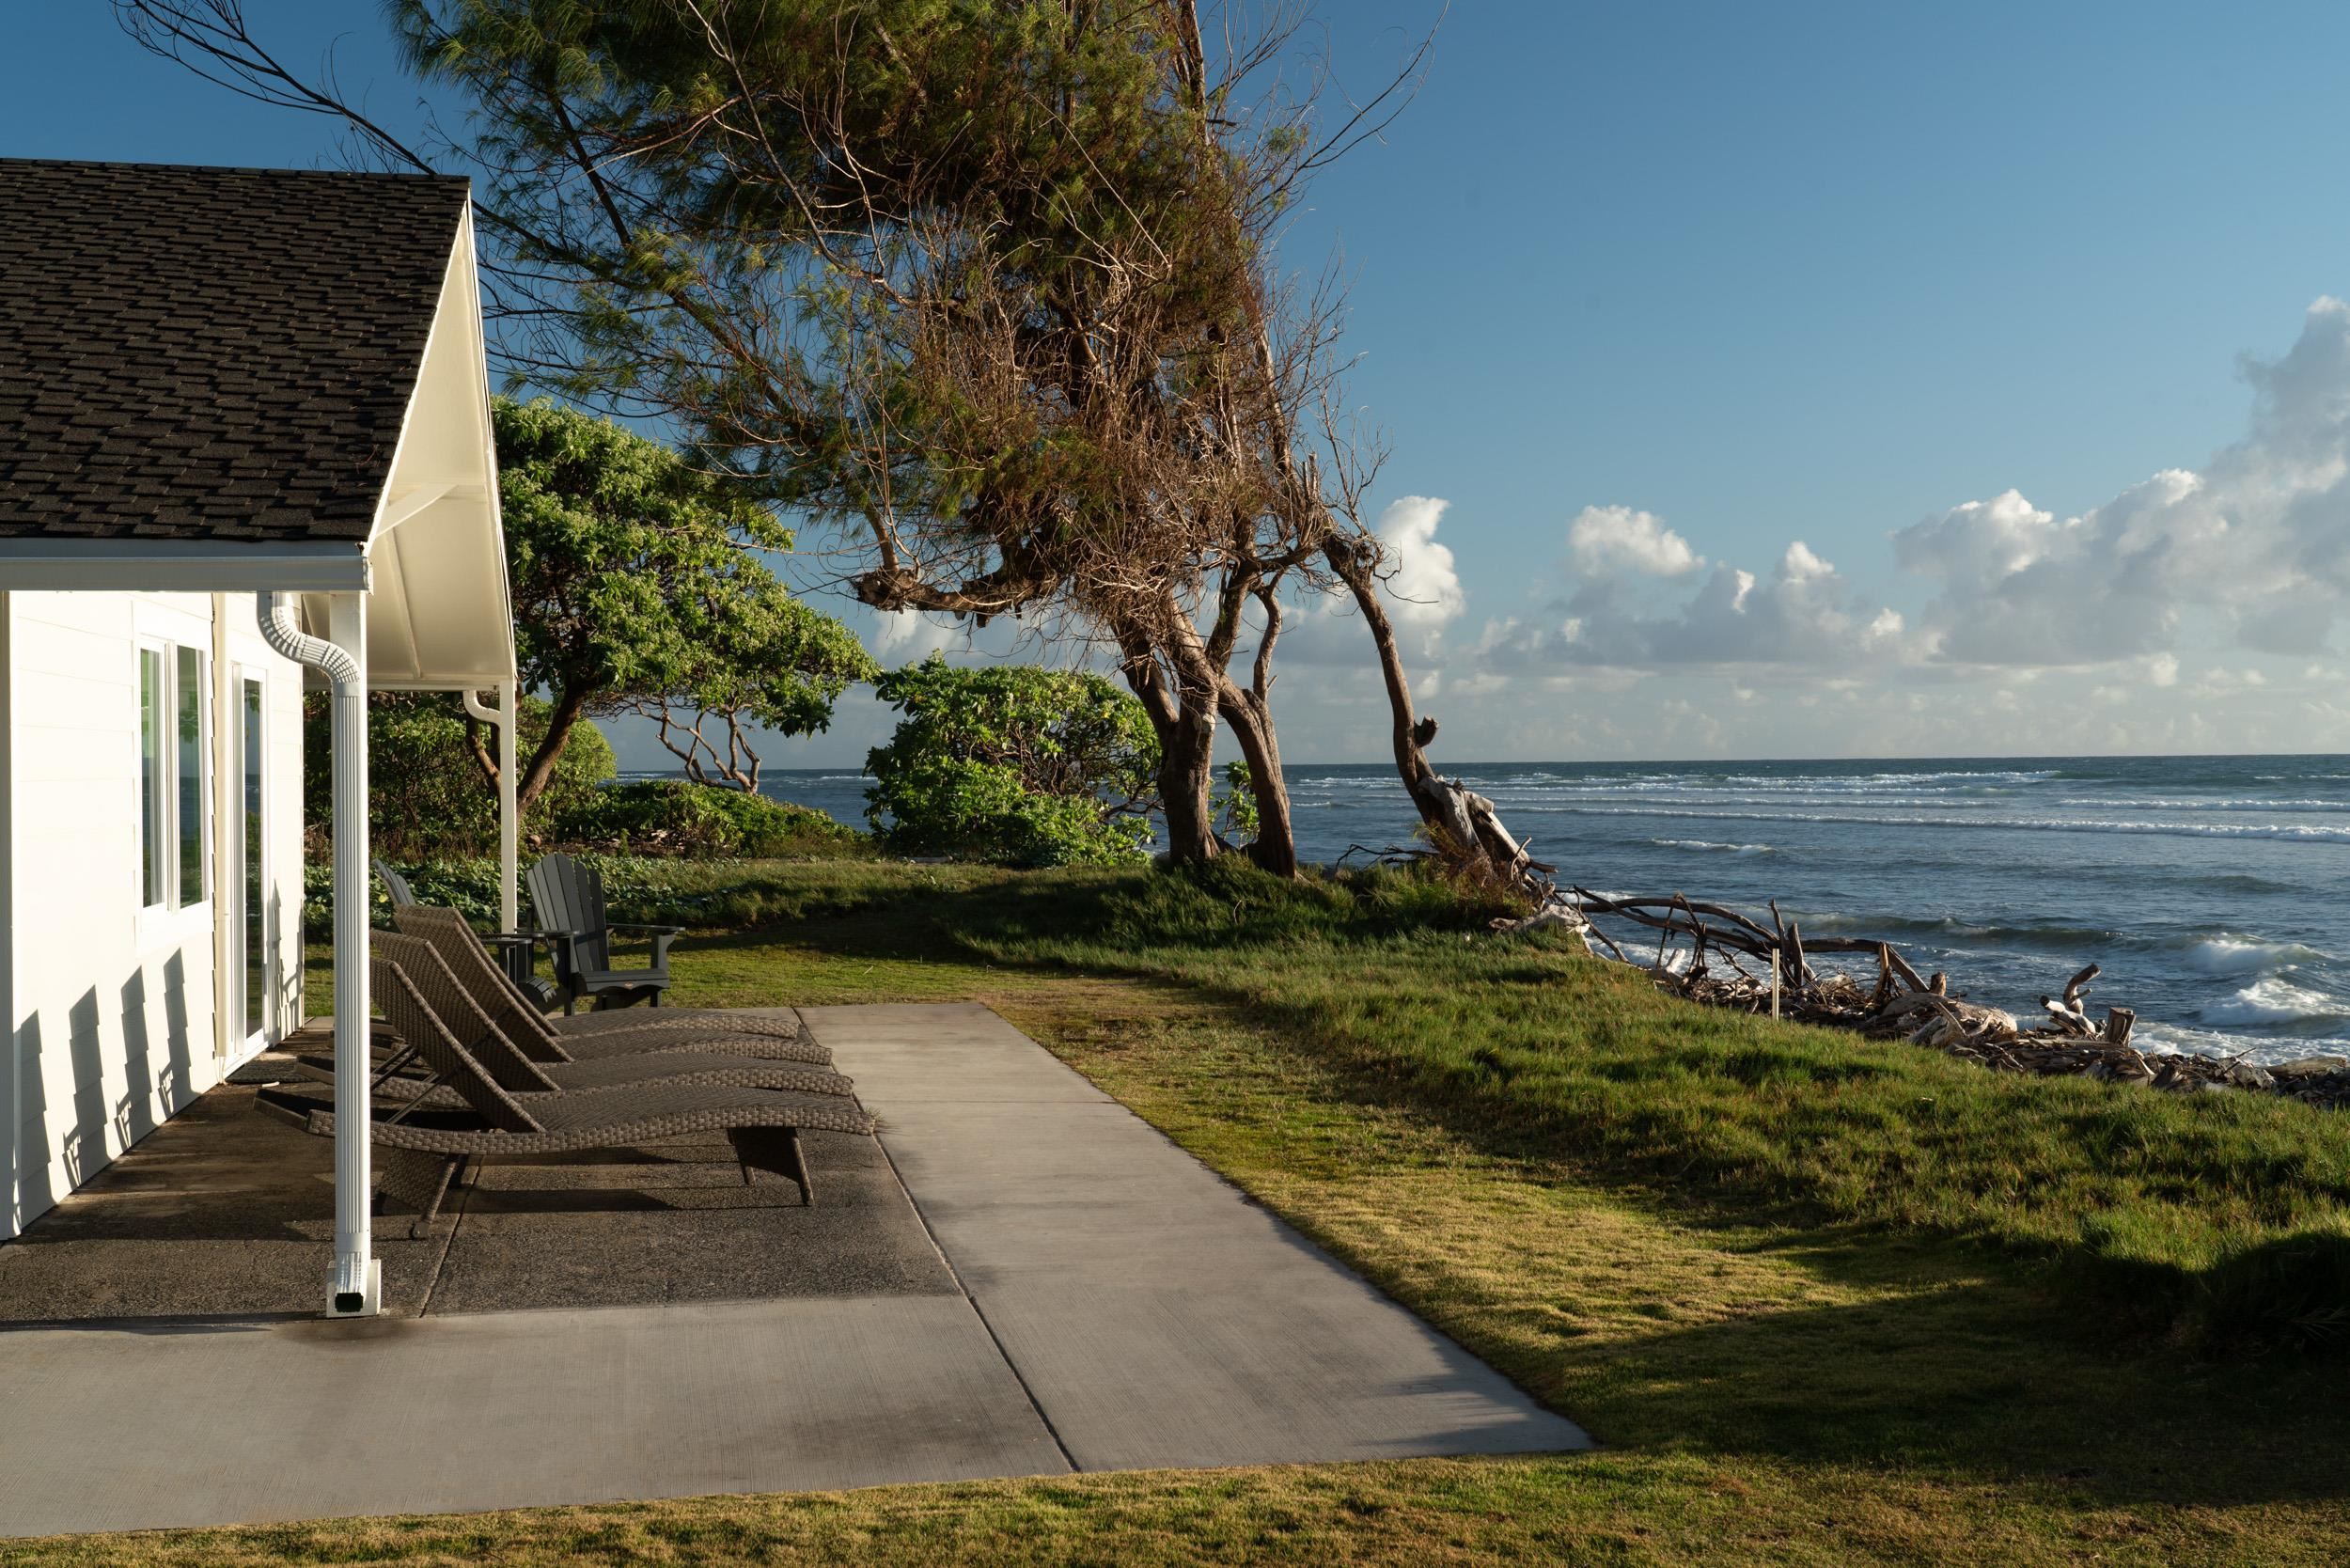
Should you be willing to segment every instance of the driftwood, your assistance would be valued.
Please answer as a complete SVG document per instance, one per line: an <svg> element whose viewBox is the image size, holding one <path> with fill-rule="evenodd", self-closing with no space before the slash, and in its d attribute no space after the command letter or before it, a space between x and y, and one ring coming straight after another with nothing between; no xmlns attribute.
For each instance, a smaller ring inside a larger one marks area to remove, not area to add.
<svg viewBox="0 0 2350 1568"><path fill-rule="evenodd" d="M2028 1027L2010 1011L1967 1001L1940 972L1923 978L1888 941L1859 937L1804 938L1797 923L1769 905L1770 924L1728 906L1684 897L1610 897L1577 886L1565 894L1553 889L1534 915L1495 924L1496 931L1522 932L1557 926L1576 933L1590 952L1643 968L1662 990L1704 1004L1851 1030L1873 1039L1906 1041L1996 1070L2051 1076L2067 1075L2181 1092L2247 1090L2280 1093L2326 1107L2350 1105L2350 1058L2325 1056L2266 1068L2234 1058L2138 1051L2132 1043L2137 1015L2129 1007L2108 1007L2102 1021L2091 1018L2084 994L2102 970L2092 963L2068 978L2057 996L2039 998L2044 1020ZM1595 923L1601 917L1659 933L1654 957L1634 960ZM1809 959L1828 953L1874 957L1874 985L1845 972L1817 972Z"/></svg>

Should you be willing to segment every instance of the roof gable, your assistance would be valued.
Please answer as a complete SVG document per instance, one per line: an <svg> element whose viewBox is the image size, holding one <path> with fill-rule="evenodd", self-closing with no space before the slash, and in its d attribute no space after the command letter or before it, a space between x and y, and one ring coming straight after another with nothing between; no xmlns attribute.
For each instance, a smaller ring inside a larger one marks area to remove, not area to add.
<svg viewBox="0 0 2350 1568"><path fill-rule="evenodd" d="M0 537L367 542L391 467L469 196L462 178L0 160Z"/></svg>

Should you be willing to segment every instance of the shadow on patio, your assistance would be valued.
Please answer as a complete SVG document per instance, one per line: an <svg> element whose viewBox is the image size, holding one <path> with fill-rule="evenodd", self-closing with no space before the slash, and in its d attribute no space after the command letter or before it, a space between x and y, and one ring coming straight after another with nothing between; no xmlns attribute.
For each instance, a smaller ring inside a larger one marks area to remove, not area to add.
<svg viewBox="0 0 2350 1568"><path fill-rule="evenodd" d="M447 1203L428 1234L412 1239L408 1212L378 1212L375 1235L386 1312L411 1316L530 1309L847 1296L955 1294L956 1286L873 1138L810 1132L804 1142L821 1206L805 1210L791 1184L769 1176L748 1188L723 1137L522 1164L486 1163ZM314 1317L333 1249L333 1145L253 1110L257 1084L298 1077L288 1056L261 1057L154 1132L0 1250L0 1326L83 1320L179 1322ZM288 1048L331 1051L325 1027L316 1024Z"/></svg>

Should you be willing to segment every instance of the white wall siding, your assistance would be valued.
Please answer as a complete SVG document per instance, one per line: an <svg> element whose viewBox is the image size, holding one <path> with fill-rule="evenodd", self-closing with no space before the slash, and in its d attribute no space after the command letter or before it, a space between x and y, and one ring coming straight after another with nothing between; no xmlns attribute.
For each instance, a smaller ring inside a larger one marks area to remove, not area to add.
<svg viewBox="0 0 2350 1568"><path fill-rule="evenodd" d="M212 652L212 598L202 595L18 592L9 596L8 666L12 757L7 843L14 910L9 1007L15 1054L17 1194L10 1212L0 1212L0 1237L13 1233L221 1077L243 1057L243 1041L219 1041L215 1025L214 916L221 888L192 908L141 909L138 643L151 637ZM231 660L265 673L270 717L270 889L278 911L273 1035L299 1018L287 991L299 992L301 874L299 669L268 651L253 629L251 596L227 599ZM212 782L213 800L234 803L242 761ZM232 721L233 713L212 713L214 727Z"/></svg>

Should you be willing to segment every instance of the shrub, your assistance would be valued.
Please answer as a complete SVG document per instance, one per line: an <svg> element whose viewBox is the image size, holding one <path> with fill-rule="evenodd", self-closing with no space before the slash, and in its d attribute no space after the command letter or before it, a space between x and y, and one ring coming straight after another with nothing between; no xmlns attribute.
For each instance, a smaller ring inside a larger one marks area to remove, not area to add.
<svg viewBox="0 0 2350 1568"><path fill-rule="evenodd" d="M779 859L838 855L862 846L865 838L819 809L779 802L738 790L665 778L607 786L576 798L553 823L553 838L569 847L642 855Z"/></svg>
<svg viewBox="0 0 2350 1568"><path fill-rule="evenodd" d="M901 854L959 856L1032 867L1138 861L1149 855L1158 747L1147 715L1137 699L1100 676L1024 666L958 668L936 656L880 678L876 689L903 714L889 744L868 756L870 817L883 844Z"/></svg>
<svg viewBox="0 0 2350 1568"><path fill-rule="evenodd" d="M388 856L459 857L495 851L498 792L473 752L460 698L446 693L376 693L368 708L369 830L371 852ZM519 829L525 843L546 843L550 825L591 797L618 771L612 748L593 724L582 722L565 746L548 788L525 814ZM323 839L332 826L331 724L326 696L313 693L305 706L305 817L310 830ZM525 696L521 699L518 752L527 758L545 728L550 711L544 700ZM494 746L494 730L481 727L482 744Z"/></svg>

